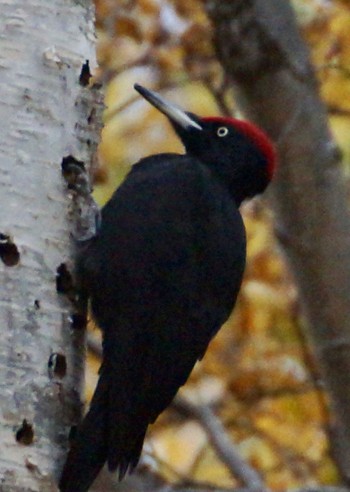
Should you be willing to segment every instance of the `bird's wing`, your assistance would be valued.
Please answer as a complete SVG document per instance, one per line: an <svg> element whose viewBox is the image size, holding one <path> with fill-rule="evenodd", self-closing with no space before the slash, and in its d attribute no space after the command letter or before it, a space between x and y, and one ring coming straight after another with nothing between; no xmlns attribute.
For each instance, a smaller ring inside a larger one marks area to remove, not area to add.
<svg viewBox="0 0 350 492"><path fill-rule="evenodd" d="M121 463L121 440L134 441L134 447L126 461L130 463L144 437L145 429L173 399L179 387L185 383L196 361L202 357L210 340L231 312L240 286L245 260L245 235L240 215L224 188L212 178L209 171L194 159L183 156L172 156L167 159L161 158L156 163L154 157L138 165L102 212L102 228L96 244L100 266L96 284L92 290L92 305L95 316L104 333L104 361L110 375L109 398L109 464L111 468L128 468ZM109 284L108 296L102 287L104 282Z"/></svg>

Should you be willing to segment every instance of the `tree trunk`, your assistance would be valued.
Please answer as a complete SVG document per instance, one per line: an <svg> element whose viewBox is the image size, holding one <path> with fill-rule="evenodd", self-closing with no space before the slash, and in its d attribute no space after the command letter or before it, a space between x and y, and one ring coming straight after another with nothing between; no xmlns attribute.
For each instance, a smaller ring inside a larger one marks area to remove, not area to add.
<svg viewBox="0 0 350 492"><path fill-rule="evenodd" d="M72 329L71 316L74 309L72 302L57 292L69 278L63 265L72 266L73 242L71 235L70 198L61 175L62 159L70 155L89 164L97 143L93 90L88 87L87 59L95 66L94 41L94 12L91 0L0 0L0 121L0 191L1 195L0 218L0 387L0 488L3 492L56 490L56 482L65 453L70 426L77 421L82 407L80 395L83 366L83 332ZM61 264L61 279L56 280L56 271Z"/></svg>
<svg viewBox="0 0 350 492"><path fill-rule="evenodd" d="M334 420L335 438L332 444L336 461L345 480L350 484L350 221L345 186L338 160L339 155L327 127L326 111L318 97L315 78L308 59L308 55L297 31L292 10L287 0L238 0L234 2L223 2L219 0L204 0L215 29L215 43L219 57L227 74L233 79L238 101L247 116L261 125L277 141L280 158L280 167L274 187L275 201L278 219L278 231L294 271L309 322L309 329L324 381L331 397Z"/></svg>

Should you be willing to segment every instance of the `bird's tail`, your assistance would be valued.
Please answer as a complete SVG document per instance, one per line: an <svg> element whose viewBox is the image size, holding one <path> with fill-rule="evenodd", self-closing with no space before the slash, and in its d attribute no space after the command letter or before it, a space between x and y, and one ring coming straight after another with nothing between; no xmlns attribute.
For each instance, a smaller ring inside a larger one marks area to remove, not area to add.
<svg viewBox="0 0 350 492"><path fill-rule="evenodd" d="M91 403L90 409L78 429L71 446L59 483L60 492L87 492L107 460L109 471L117 471L120 481L127 472L131 473L138 463L142 449L145 434L147 426L141 419L130 419L131 415L127 413L127 405L123 405L123 397L115 399L115 381L109 381L107 370L102 370L96 390Z"/></svg>
<svg viewBox="0 0 350 492"><path fill-rule="evenodd" d="M59 484L59 490L62 492L87 492L106 461L108 452L107 420L106 415L108 407L108 389L103 377L101 376L92 401L89 411L78 428L71 445L62 473Z"/></svg>

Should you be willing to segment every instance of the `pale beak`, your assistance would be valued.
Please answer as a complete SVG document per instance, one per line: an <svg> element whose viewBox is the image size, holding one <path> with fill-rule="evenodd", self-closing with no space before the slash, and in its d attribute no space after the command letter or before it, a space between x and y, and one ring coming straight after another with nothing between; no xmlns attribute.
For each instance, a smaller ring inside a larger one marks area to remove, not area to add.
<svg viewBox="0 0 350 492"><path fill-rule="evenodd" d="M202 128L197 121L196 121L187 113L177 106L173 104L168 102L155 92L145 88L138 84L134 85L135 90L141 94L147 101L161 112L168 117L171 122L178 125L186 130L193 128L197 130L202 130Z"/></svg>

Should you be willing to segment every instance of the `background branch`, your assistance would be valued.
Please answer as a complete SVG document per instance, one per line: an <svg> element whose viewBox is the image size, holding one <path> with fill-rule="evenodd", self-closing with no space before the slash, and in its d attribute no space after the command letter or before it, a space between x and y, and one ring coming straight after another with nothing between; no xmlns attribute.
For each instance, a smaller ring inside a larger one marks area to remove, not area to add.
<svg viewBox="0 0 350 492"><path fill-rule="evenodd" d="M228 76L233 80L238 103L246 115L264 128L277 143L280 156L280 167L274 187L274 200L277 216L279 235L293 268L309 323L309 329L324 381L331 397L334 420L332 424L334 433L332 444L334 457L345 481L350 483L350 303L350 217L347 209L346 190L339 163L339 153L329 133L325 109L318 96L315 78L308 59L308 54L297 30L292 9L286 0L244 0L233 2L221 2L217 0L206 0L204 4L214 26L214 41L219 58Z"/></svg>
<svg viewBox="0 0 350 492"><path fill-rule="evenodd" d="M247 487L251 490L268 491L257 472L243 459L229 438L227 432L219 419L208 405L196 405L178 396L177 396L172 405L175 409L196 419L201 424L208 436L209 440L222 462L228 467L234 478L238 479Z"/></svg>

